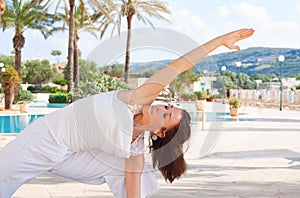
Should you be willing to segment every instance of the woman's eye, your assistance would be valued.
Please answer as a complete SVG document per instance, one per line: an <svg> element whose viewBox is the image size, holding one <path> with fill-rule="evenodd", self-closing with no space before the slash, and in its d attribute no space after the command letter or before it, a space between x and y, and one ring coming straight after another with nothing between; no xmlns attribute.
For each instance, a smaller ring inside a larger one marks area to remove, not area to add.
<svg viewBox="0 0 300 198"><path fill-rule="evenodd" d="M168 106L164 106L165 109L168 110Z"/></svg>
<svg viewBox="0 0 300 198"><path fill-rule="evenodd" d="M166 113L164 113L163 116L163 118L166 118L168 114Z"/></svg>

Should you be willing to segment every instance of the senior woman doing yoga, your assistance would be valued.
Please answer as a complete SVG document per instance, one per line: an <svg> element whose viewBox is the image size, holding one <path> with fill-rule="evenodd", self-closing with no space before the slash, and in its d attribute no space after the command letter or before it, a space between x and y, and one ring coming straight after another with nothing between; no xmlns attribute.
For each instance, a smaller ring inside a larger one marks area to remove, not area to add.
<svg viewBox="0 0 300 198"><path fill-rule="evenodd" d="M122 90L99 94L79 100L61 109L36 120L26 128L12 141L5 146L0 152L0 198L9 198L23 184L36 177L46 172L50 172L54 174L88 184L100 184L107 182L115 197L148 197L155 191L158 186L157 182L149 171L145 171L144 162L144 146L143 135L144 131L150 131L152 135L150 147L154 167L158 168L166 180L170 182L180 177L186 170L186 163L184 159L182 147L183 143L190 138L190 118L188 113L184 110L170 106L156 105L150 106L162 90L181 73L191 68L208 54L221 45L231 49L239 50L235 43L250 36L254 33L254 29L241 29L223 35L211 40L180 57L150 77L144 84L133 90Z"/></svg>

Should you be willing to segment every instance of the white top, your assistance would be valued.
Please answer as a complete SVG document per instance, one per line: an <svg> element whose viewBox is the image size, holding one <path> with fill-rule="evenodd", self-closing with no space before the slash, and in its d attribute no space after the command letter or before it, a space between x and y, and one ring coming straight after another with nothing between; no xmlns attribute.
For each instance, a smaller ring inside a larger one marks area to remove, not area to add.
<svg viewBox="0 0 300 198"><path fill-rule="evenodd" d="M45 116L45 122L56 141L68 146L70 150L78 151L83 150L100 150L118 157L123 157L130 158L130 150L133 128L133 118L134 114L130 110L129 106L118 99L117 96L118 91L112 91L114 92L103 93L81 99L71 104L66 107Z"/></svg>

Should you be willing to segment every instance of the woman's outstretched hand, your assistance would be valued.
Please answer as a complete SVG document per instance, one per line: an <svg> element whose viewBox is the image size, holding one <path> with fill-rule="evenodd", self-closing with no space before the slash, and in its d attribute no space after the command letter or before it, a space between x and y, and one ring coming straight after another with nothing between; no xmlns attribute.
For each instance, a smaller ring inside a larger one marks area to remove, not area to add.
<svg viewBox="0 0 300 198"><path fill-rule="evenodd" d="M249 37L253 35L254 31L253 29L249 29L245 28L246 29L242 29L235 31L231 32L221 36L220 38L222 39L222 44L226 47L230 49L233 49L240 50L240 47L234 44L237 42L244 39Z"/></svg>

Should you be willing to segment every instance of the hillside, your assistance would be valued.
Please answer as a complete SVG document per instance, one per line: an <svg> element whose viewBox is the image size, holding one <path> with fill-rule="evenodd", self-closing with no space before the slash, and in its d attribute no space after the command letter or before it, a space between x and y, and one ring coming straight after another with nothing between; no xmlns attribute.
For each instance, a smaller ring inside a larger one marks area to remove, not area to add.
<svg viewBox="0 0 300 198"><path fill-rule="evenodd" d="M300 74L300 49L282 48L276 48L256 47L254 48L250 48L239 51L218 54L209 56L195 66L194 69L196 73L201 73L202 70L206 70L209 72L220 73L220 69L224 64L227 68L227 70L236 72L237 69L234 62L241 61L242 65L240 71L249 75L256 74L275 74L278 76L280 72L279 63L277 59L279 55L285 55L285 60L283 64L283 76L289 76L293 74ZM164 66L170 63L173 60L162 60L160 61L156 61L140 63L132 63L131 70L132 72L137 73L153 68L160 69Z"/></svg>

